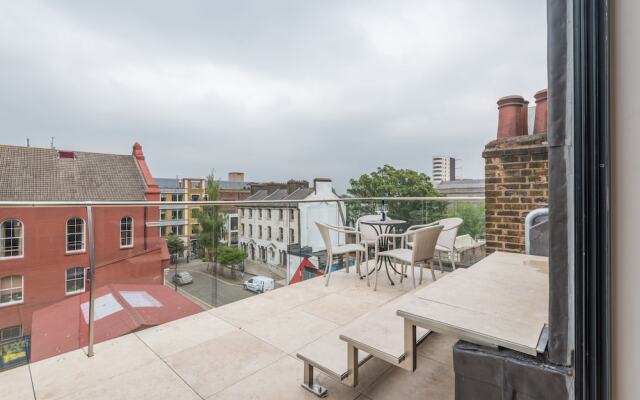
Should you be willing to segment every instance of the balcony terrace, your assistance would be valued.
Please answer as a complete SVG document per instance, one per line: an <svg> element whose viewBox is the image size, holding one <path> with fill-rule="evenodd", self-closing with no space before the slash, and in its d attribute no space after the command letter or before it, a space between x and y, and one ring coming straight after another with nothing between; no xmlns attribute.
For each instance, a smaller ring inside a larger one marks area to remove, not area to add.
<svg viewBox="0 0 640 400"><path fill-rule="evenodd" d="M328 288L323 277L310 279L162 325L143 330L95 345L95 356L88 358L83 348L0 373L0 387L15 400L38 399L261 399L314 399L314 395L302 388L303 364L296 356L297 351L312 343L334 335L346 324L391 302L410 297L414 292L409 279L392 287L387 279L380 279L378 290L374 291L351 270L350 274L340 270L333 273ZM451 348L457 339L432 333L418 348L418 369L413 373L393 366L375 358L360 368L360 383L355 390L340 383L317 371L315 381L328 389L330 399L454 399L454 378ZM427 279L420 288L430 283L428 272Z"/></svg>

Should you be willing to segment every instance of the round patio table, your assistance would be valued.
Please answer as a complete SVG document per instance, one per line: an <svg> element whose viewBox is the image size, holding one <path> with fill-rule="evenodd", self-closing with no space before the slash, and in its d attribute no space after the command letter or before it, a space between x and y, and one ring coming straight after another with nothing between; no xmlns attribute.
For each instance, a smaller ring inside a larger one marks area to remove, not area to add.
<svg viewBox="0 0 640 400"><path fill-rule="evenodd" d="M371 226L378 236L378 247L379 251L385 251L390 249L390 243L392 238L381 236L382 234L393 233L396 227L407 223L405 220L393 219L386 218L385 220L369 221L362 221L359 223ZM396 273L402 273L395 269L389 256L383 256L378 258L376 267L369 274L369 275L375 271L381 269L384 264L385 270L391 285L395 285L389 273L389 267Z"/></svg>

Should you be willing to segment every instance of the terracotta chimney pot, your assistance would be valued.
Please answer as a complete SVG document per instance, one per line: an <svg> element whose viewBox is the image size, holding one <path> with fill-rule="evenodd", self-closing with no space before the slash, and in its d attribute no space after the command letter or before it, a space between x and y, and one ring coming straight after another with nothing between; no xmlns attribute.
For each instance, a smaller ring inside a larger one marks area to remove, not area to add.
<svg viewBox="0 0 640 400"><path fill-rule="evenodd" d="M546 88L535 93L534 97L536 105L534 126L533 131L534 134L547 132L547 97L548 93Z"/></svg>
<svg viewBox="0 0 640 400"><path fill-rule="evenodd" d="M504 138L525 135L526 131L523 126L523 107L526 106L526 100L521 96L513 95L500 98L497 103L499 112L499 117L497 133L497 138Z"/></svg>

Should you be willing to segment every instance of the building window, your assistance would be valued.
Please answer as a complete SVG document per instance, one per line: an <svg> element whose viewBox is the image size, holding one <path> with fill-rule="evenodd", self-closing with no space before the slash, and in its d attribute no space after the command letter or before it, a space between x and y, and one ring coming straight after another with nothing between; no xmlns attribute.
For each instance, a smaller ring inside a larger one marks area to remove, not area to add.
<svg viewBox="0 0 640 400"><path fill-rule="evenodd" d="M0 329L0 342L12 339L18 338L22 336L22 326L20 325L15 325L17 326L12 326Z"/></svg>
<svg viewBox="0 0 640 400"><path fill-rule="evenodd" d="M249 237L253 237L253 225L249 225Z"/></svg>
<svg viewBox="0 0 640 400"><path fill-rule="evenodd" d="M184 218L184 210L172 210L171 215L172 213L172 220L183 220Z"/></svg>
<svg viewBox="0 0 640 400"><path fill-rule="evenodd" d="M239 209L239 217L242 218L244 217L244 209L240 208Z"/></svg>
<svg viewBox="0 0 640 400"><path fill-rule="evenodd" d="M243 222L241 225L241 236L244 236L245 234L245 225Z"/></svg>
<svg viewBox="0 0 640 400"><path fill-rule="evenodd" d="M295 209L294 211L293 209L289 211L289 217L290 221L293 221L295 218Z"/></svg>
<svg viewBox="0 0 640 400"><path fill-rule="evenodd" d="M194 224L192 225L191 226L191 234L194 235L199 233L199 226L198 224Z"/></svg>
<svg viewBox="0 0 640 400"><path fill-rule="evenodd" d="M269 226L267 229L267 239L270 240L272 239L272 228Z"/></svg>
<svg viewBox="0 0 640 400"><path fill-rule="evenodd" d="M262 219L262 209L259 209L258 212L258 219Z"/></svg>
<svg viewBox="0 0 640 400"><path fill-rule="evenodd" d="M72 294L80 293L85 291L85 268L81 267L73 267L66 270L65 275L65 294L69 295Z"/></svg>
<svg viewBox="0 0 640 400"><path fill-rule="evenodd" d="M279 210L279 221L282 221L283 219L283 214L284 216L283 210Z"/></svg>
<svg viewBox="0 0 640 400"><path fill-rule="evenodd" d="M198 201L199 199L199 195L192 195L191 197L191 201Z"/></svg>
<svg viewBox="0 0 640 400"><path fill-rule="evenodd" d="M3 221L0 227L0 258L17 257L23 256L23 244L24 234L23 225L21 221L13 219Z"/></svg>
<svg viewBox="0 0 640 400"><path fill-rule="evenodd" d="M259 232L258 235L259 239L262 239L263 233L263 228L261 224L258 228L259 228Z"/></svg>
<svg viewBox="0 0 640 400"><path fill-rule="evenodd" d="M121 219L120 226L120 244L121 248L126 248L133 247L134 223L132 217L126 216Z"/></svg>
<svg viewBox="0 0 640 400"><path fill-rule="evenodd" d="M23 276L19 275L13 275L0 278L0 305L6 305L19 303L23 303Z"/></svg>
<svg viewBox="0 0 640 400"><path fill-rule="evenodd" d="M290 229L289 236L289 243L294 243L296 242L295 233L294 229Z"/></svg>
<svg viewBox="0 0 640 400"><path fill-rule="evenodd" d="M267 219L271 220L272 216L272 211L273 210L269 209L267 211Z"/></svg>
<svg viewBox="0 0 640 400"><path fill-rule="evenodd" d="M191 181L191 187L192 189L196 189L200 188L200 182L198 181Z"/></svg>
<svg viewBox="0 0 640 400"><path fill-rule="evenodd" d="M83 219L78 217L74 217L67 220L66 233L66 252L80 252L85 250L85 224Z"/></svg>
<svg viewBox="0 0 640 400"><path fill-rule="evenodd" d="M282 227L280 227L279 230L278 236L277 240L279 241L283 241L283 232L284 232Z"/></svg>
<svg viewBox="0 0 640 400"><path fill-rule="evenodd" d="M166 219L166 210L160 210L160 220L163 221Z"/></svg>
<svg viewBox="0 0 640 400"><path fill-rule="evenodd" d="M253 216L253 209L249 209L248 212L249 210L249 218L251 219Z"/></svg>
<svg viewBox="0 0 640 400"><path fill-rule="evenodd" d="M160 199L162 202L166 202L167 200L167 194L165 193L161 193L160 198Z"/></svg>

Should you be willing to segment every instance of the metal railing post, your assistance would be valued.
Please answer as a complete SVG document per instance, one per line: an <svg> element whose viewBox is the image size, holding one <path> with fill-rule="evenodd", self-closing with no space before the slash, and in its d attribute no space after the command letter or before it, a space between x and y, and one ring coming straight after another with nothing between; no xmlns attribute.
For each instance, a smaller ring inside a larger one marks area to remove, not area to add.
<svg viewBox="0 0 640 400"><path fill-rule="evenodd" d="M88 205L86 208L87 216L87 229L89 253L89 272L90 278L89 287L89 320L88 343L88 349L87 356L91 358L94 354L94 340L95 318L95 263L94 240L94 231L93 224L92 207Z"/></svg>

